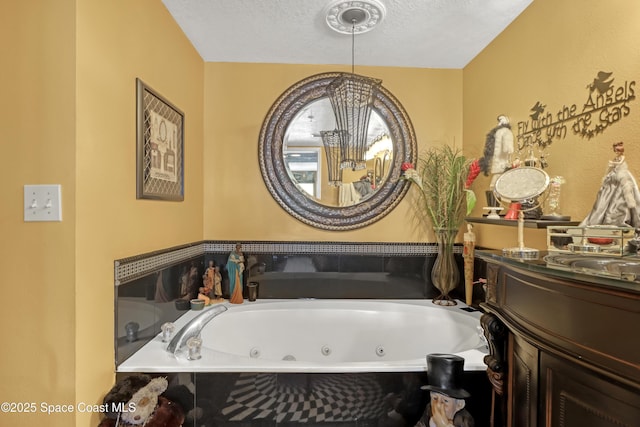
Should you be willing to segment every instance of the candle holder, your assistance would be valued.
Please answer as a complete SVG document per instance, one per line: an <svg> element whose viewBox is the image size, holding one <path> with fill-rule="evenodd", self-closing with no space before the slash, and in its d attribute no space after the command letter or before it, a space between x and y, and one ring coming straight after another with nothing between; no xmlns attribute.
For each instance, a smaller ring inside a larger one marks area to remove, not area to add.
<svg viewBox="0 0 640 427"><path fill-rule="evenodd" d="M547 208L551 211L543 215L541 219L545 220L564 221L570 221L570 216L560 214L560 206L561 186L567 181L561 176L556 176L550 179L549 192L547 203Z"/></svg>
<svg viewBox="0 0 640 427"><path fill-rule="evenodd" d="M497 219L495 220L501 219L499 212L503 210L503 207L499 206L498 207L493 206L489 207L483 207L483 210L489 211L486 217L488 219Z"/></svg>

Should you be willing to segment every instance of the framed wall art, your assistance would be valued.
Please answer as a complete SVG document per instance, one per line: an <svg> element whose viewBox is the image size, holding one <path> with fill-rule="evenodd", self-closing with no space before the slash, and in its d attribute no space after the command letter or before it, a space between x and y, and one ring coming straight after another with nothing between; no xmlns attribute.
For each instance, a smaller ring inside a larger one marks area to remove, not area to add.
<svg viewBox="0 0 640 427"><path fill-rule="evenodd" d="M184 114L171 103L148 86L141 79L136 79L137 92L137 190L136 194L138 199L150 199L180 201L184 200Z"/></svg>

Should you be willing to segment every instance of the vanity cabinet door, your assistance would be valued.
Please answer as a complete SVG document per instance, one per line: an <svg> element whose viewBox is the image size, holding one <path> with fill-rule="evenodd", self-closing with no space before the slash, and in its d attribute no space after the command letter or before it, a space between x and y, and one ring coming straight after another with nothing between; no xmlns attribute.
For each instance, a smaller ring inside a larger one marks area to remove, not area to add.
<svg viewBox="0 0 640 427"><path fill-rule="evenodd" d="M511 427L537 427L538 395L538 349L523 339L513 334L509 334L508 347L510 388L509 395L511 400L508 406L508 425Z"/></svg>
<svg viewBox="0 0 640 427"><path fill-rule="evenodd" d="M540 407L540 425L557 427L634 427L640 425L640 390L625 387L601 376L594 372L564 360L541 352L540 359L540 386L546 401Z"/></svg>

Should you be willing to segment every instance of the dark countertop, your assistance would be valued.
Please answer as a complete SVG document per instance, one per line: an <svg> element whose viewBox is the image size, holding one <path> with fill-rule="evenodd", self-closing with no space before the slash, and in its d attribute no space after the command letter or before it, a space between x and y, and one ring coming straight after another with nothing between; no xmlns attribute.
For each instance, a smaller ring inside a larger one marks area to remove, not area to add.
<svg viewBox="0 0 640 427"><path fill-rule="evenodd" d="M618 289L633 293L640 294L640 276L633 281L604 275L592 274L582 272L572 271L569 267L559 266L548 264L545 258L549 255L547 251L540 251L540 257L536 260L523 260L509 257L502 255L502 251L496 250L475 250L476 257L485 261L503 263L515 267L544 275L577 281L584 282L602 287ZM636 256L625 256L627 257L613 258L625 261L632 261L640 263L640 257ZM582 258L604 258L597 256L582 256Z"/></svg>

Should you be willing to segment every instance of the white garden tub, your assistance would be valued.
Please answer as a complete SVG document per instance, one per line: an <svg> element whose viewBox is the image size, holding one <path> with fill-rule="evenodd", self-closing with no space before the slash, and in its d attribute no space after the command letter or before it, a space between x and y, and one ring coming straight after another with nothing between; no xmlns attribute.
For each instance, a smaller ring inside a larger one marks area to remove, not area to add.
<svg viewBox="0 0 640 427"><path fill-rule="evenodd" d="M200 333L203 341L202 359L189 361L184 353L174 355L166 351L167 343L163 343L159 336L118 366L119 372L407 372L426 371L426 354L443 353L457 354L465 359L465 370L486 370L483 360L486 350L479 322L480 312L465 311L466 306L461 303L453 307L436 306L429 300L303 300L260 300L236 305L224 303L228 309L211 320ZM205 312L190 311L175 322L177 331L194 317Z"/></svg>

